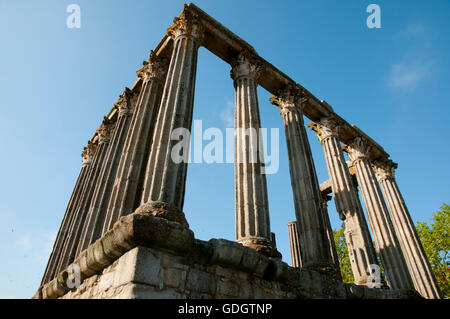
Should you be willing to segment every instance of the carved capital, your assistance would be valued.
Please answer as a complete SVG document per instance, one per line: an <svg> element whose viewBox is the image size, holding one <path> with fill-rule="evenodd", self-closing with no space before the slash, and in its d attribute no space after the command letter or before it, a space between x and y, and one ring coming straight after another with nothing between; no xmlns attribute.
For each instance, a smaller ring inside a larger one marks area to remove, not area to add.
<svg viewBox="0 0 450 319"><path fill-rule="evenodd" d="M173 21L174 23L167 31L168 35L172 37L174 40L180 37L188 37L193 39L199 46L203 44L204 39L205 35L204 29L201 24L197 16L192 12L190 10L184 9L182 13L179 17L175 17Z"/></svg>
<svg viewBox="0 0 450 319"><path fill-rule="evenodd" d="M151 80L154 81L164 81L168 68L168 60L162 57L156 55L156 53L152 50L149 57L148 61L143 61L143 67L137 73L138 76L142 78L144 82Z"/></svg>
<svg viewBox="0 0 450 319"><path fill-rule="evenodd" d="M113 133L114 127L115 125L115 121L111 120L106 117L104 117L104 119L102 123L97 131L99 138L99 144L109 142L110 139Z"/></svg>
<svg viewBox="0 0 450 319"><path fill-rule="evenodd" d="M375 172L376 176L379 181L382 181L389 178L394 178L395 176L395 169L396 169L398 165L391 160L386 158L382 158L374 161L373 160L372 166Z"/></svg>
<svg viewBox="0 0 450 319"><path fill-rule="evenodd" d="M372 146L367 140L362 137L357 137L355 138L350 142L343 146L344 149L348 154L351 160L354 161L361 159L364 159L369 157L369 153Z"/></svg>
<svg viewBox="0 0 450 319"><path fill-rule="evenodd" d="M82 156L82 167L89 165L92 161L92 159L90 158L88 158L84 156Z"/></svg>
<svg viewBox="0 0 450 319"><path fill-rule="evenodd" d="M240 53L237 57L233 59L231 63L232 69L230 73L231 78L235 81L241 77L249 77L253 79L256 85L258 81L259 76L262 69L262 65L260 61L250 57L244 53Z"/></svg>
<svg viewBox="0 0 450 319"><path fill-rule="evenodd" d="M308 99L302 90L296 87L290 86L282 90L279 90L277 95L271 98L270 97L270 102L274 105L278 106L279 110L282 115L287 112L297 112L302 113L303 105Z"/></svg>
<svg viewBox="0 0 450 319"><path fill-rule="evenodd" d="M338 133L339 127L338 123L336 119L332 117L325 117L320 119L320 121L311 123L307 125L311 130L315 131L318 137L321 142L330 137L338 137Z"/></svg>
<svg viewBox="0 0 450 319"><path fill-rule="evenodd" d="M132 95L133 95L132 91L128 88L127 87L123 90L125 91L120 95L118 100L114 105L117 109L119 112L119 117L123 115L126 115L131 113L131 107L132 109L131 103Z"/></svg>
<svg viewBox="0 0 450 319"><path fill-rule="evenodd" d="M94 155L97 149L98 145L97 143L94 143L90 141L88 141L88 145L85 147L84 148L81 154L82 158L82 166L89 165L92 161Z"/></svg>

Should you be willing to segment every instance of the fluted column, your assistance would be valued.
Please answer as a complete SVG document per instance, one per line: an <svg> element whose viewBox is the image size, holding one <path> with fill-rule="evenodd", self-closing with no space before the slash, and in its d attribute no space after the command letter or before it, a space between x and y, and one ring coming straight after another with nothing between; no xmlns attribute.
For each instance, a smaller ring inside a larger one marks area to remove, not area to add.
<svg viewBox="0 0 450 319"><path fill-rule="evenodd" d="M291 266L297 268L301 268L302 266L301 260L300 245L299 241L298 232L297 222L296 221L292 221L287 224L288 228L288 232L290 248L291 258Z"/></svg>
<svg viewBox="0 0 450 319"><path fill-rule="evenodd" d="M377 180L370 164L368 156L371 144L362 137L357 137L345 146L356 172L357 179L360 189L376 245L384 268L385 274L388 284L391 289L414 289L412 281L393 226Z"/></svg>
<svg viewBox="0 0 450 319"><path fill-rule="evenodd" d="M262 139L260 132L261 127L257 95L256 78L260 67L241 53L232 64L231 76L234 80L236 113L235 120L235 193L236 237L237 242L257 250L267 255L280 257L280 255L273 246L271 239L267 192L266 177L264 173L264 161Z"/></svg>
<svg viewBox="0 0 450 319"><path fill-rule="evenodd" d="M173 50L165 84L160 108L157 120L154 140L146 170L141 205L135 212L150 214L161 217L183 224L188 225L183 212L184 197L187 172L188 147L183 150L183 154L177 154L184 159L175 161L172 157L173 147L181 141L175 140L180 136L171 136L174 130L190 132L192 120L196 73L198 49L202 42L203 32L195 18L187 11L179 18L174 18L175 24L167 31L173 39ZM181 138L188 139L188 135ZM188 146L189 141L185 141Z"/></svg>
<svg viewBox="0 0 450 319"><path fill-rule="evenodd" d="M96 183L91 202L84 225L76 253L77 256L92 243L96 240L101 237L109 200L114 183L118 166L121 156L130 123L132 112L133 112L131 102L133 94L131 90L126 88L119 98L114 107L118 113L117 120L111 139L97 183Z"/></svg>
<svg viewBox="0 0 450 319"><path fill-rule="evenodd" d="M152 140L157 116L160 105L164 82L167 70L167 64L165 59L159 57L152 51L149 60L144 66L139 75L143 81L140 94L132 119L119 165L116 178L107 211L107 215L103 230L103 234L107 232L121 216L127 215L133 212L139 205L139 201L142 194L142 181L144 177L146 166L150 151L153 147Z"/></svg>
<svg viewBox="0 0 450 319"><path fill-rule="evenodd" d="M367 282L367 272L369 264L377 264L377 259L370 234L356 189L353 184L348 167L345 160L338 136L338 124L334 118L323 118L318 122L312 123L308 126L316 132L323 148L332 187L336 208L341 219L345 224L345 232L346 242L355 283L359 285L365 285Z"/></svg>
<svg viewBox="0 0 450 319"><path fill-rule="evenodd" d="M59 264L57 272L62 271L74 260L86 217L89 209L93 193L99 177L102 168L112 132L114 128L115 122L105 117L97 132L98 137L96 150L91 164L89 170L87 180L83 188L81 198L70 227L66 243L65 243Z"/></svg>
<svg viewBox="0 0 450 319"><path fill-rule="evenodd" d="M383 191L387 204L396 232L400 244L416 289L424 298L433 299L441 299L442 295L428 259L426 255L413 222L395 179L394 170L398 165L387 159L380 159L373 162L377 178Z"/></svg>
<svg viewBox="0 0 450 319"><path fill-rule="evenodd" d="M55 277L56 270L64 243L69 231L69 227L81 195L82 190L86 179L89 166L91 163L93 154L87 151L87 147L85 147L82 153L82 161L81 170L70 199L64 216L56 238L54 244L44 275L41 282L41 285L47 283Z"/></svg>
<svg viewBox="0 0 450 319"><path fill-rule="evenodd" d="M331 196L322 194L322 203L324 216L324 220L326 228L328 243L329 241L330 252L335 266L339 271L339 275L336 276L336 278L342 279L341 276L340 269L339 260L334 239L333 231L331 225L328 212L328 201L332 199L332 197Z"/></svg>
<svg viewBox="0 0 450 319"><path fill-rule="evenodd" d="M323 210L322 199L309 143L304 125L303 119L302 104L307 101L302 92L295 89L287 89L280 91L278 96L271 98L271 102L279 107L284 122L288 152L292 187L293 191L295 211L298 225L301 258L303 267L313 269L332 276L336 278L340 278L340 272L335 266L327 233L327 224Z"/></svg>

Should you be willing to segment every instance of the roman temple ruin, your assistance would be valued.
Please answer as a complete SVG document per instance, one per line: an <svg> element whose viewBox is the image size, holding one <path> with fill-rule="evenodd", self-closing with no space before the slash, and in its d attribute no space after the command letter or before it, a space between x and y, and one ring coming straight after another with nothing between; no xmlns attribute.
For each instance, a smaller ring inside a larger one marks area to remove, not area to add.
<svg viewBox="0 0 450 319"><path fill-rule="evenodd" d="M138 71L135 83L124 90L82 153L81 170L62 222L40 286L34 298L315 298L369 299L443 298L396 181L394 172L397 166L382 147L360 129L341 118L330 105L314 96L306 89L257 54L254 48L193 4L187 4ZM235 89L235 129L261 128L257 91L258 85L274 95L269 101L279 109L285 130L296 220L288 224L292 262L291 266L281 261L270 227L266 178L262 171L265 163L250 158L261 141L257 135L246 135L238 130L235 136L235 198L236 242L219 239L197 240L189 227L189 212L183 212L188 163L175 163L170 156L175 142L171 138L171 132L178 127L190 130L192 121L198 49L204 47L230 65ZM340 219L345 223L345 235L355 284L343 284L326 203L334 199ZM304 122L305 116L313 122L307 126L316 132L323 149L329 174L329 181L319 184ZM373 276L367 270L381 261L385 276L380 288L373 288ZM350 161L345 161L344 152L348 154Z"/></svg>

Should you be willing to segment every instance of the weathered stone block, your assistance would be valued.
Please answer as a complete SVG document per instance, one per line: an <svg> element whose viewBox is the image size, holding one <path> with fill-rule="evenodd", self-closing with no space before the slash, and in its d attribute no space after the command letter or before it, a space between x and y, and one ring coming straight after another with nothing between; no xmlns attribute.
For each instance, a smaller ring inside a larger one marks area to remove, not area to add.
<svg viewBox="0 0 450 319"><path fill-rule="evenodd" d="M307 298L311 299L342 298L368 298L387 299L418 298L417 294L406 291L388 291L345 284L312 270L293 268L278 260L261 255L257 258L250 248L224 240L214 240L210 243L198 241L192 247L192 252L188 251L182 256L171 253L165 248L161 249L138 246L133 248L111 264L83 281L80 287L69 292L62 283L68 272L62 272L60 277L43 287L41 294L42 298L166 298ZM198 252L206 252L209 258L200 257ZM258 267L265 269L263 277L258 271ZM84 252L84 261L88 252Z"/></svg>
<svg viewBox="0 0 450 319"><path fill-rule="evenodd" d="M337 282L336 287L336 296L337 298L341 298L343 299L347 298L347 291L344 284L340 282Z"/></svg>
<svg viewBox="0 0 450 319"><path fill-rule="evenodd" d="M114 280L114 285L115 287L132 282L151 285L158 287L161 285L162 281L160 274L160 261L158 256L148 248L140 247L136 247L121 257L118 266Z"/></svg>
<svg viewBox="0 0 450 319"><path fill-rule="evenodd" d="M163 278L164 284L170 287L184 289L184 285L186 278L186 272L187 271L174 268L166 268L162 270L163 274Z"/></svg>
<svg viewBox="0 0 450 319"><path fill-rule="evenodd" d="M245 248L240 264L240 268L245 271L251 273L255 272L260 263L261 257L262 255L257 252L257 251L253 249L247 248L246 250Z"/></svg>
<svg viewBox="0 0 450 319"><path fill-rule="evenodd" d="M364 298L367 299L378 299L383 298L382 290L380 289L370 288L364 287Z"/></svg>
<svg viewBox="0 0 450 319"><path fill-rule="evenodd" d="M163 290L159 290L154 287L141 284L129 283L123 287L120 293L113 297L116 299L179 299L183 298L183 295L173 289L168 288Z"/></svg>
<svg viewBox="0 0 450 319"><path fill-rule="evenodd" d="M92 255L96 265L96 268L99 268L100 271L109 265L112 264L113 261L114 260L104 253L103 242L102 240L98 240L94 245L90 246L90 248L92 251ZM89 264L88 262L88 266L90 266Z"/></svg>
<svg viewBox="0 0 450 319"><path fill-rule="evenodd" d="M236 267L240 265L244 251L244 246L240 245L240 244L222 239L212 239L209 241L213 247L213 255L211 259L211 263L226 266L232 267Z"/></svg>
<svg viewBox="0 0 450 319"><path fill-rule="evenodd" d="M216 282L213 276L206 272L193 268L191 268L187 276L186 289L197 292L211 294L209 295L214 295L216 290Z"/></svg>
<svg viewBox="0 0 450 319"><path fill-rule="evenodd" d="M178 223L172 222L165 219L137 213L128 216L133 226L132 235L133 240L136 244L148 247L156 247L159 249L165 249L178 255L184 255L191 250L194 240L194 233L187 227Z"/></svg>
<svg viewBox="0 0 450 319"><path fill-rule="evenodd" d="M217 291L220 296L229 297L235 297L235 298L239 296L239 285L237 282L229 280L230 279L223 278L217 282Z"/></svg>
<svg viewBox="0 0 450 319"><path fill-rule="evenodd" d="M215 265L207 267L207 271L216 275L217 276L221 277L228 278L228 279L233 278L235 273L232 269L223 267L218 265Z"/></svg>
<svg viewBox="0 0 450 319"><path fill-rule="evenodd" d="M313 271L309 271L310 276L311 280L309 289L310 289L313 291L320 293L322 292L322 277L320 273Z"/></svg>
<svg viewBox="0 0 450 319"><path fill-rule="evenodd" d="M115 233L112 231L108 231L101 239L104 251L107 256L111 259L116 259L123 255L127 250L123 250L117 243L117 237L115 237Z"/></svg>
<svg viewBox="0 0 450 319"><path fill-rule="evenodd" d="M104 274L99 278L98 284L98 288L96 288L100 291L105 291L113 287L114 285L114 279L115 273L111 272L108 272ZM87 286L90 286L94 283L92 282L87 282Z"/></svg>
<svg viewBox="0 0 450 319"><path fill-rule="evenodd" d="M240 282L239 289L239 294L240 298L251 299L249 298L254 298L254 296L253 285L249 282L245 280L244 280Z"/></svg>
<svg viewBox="0 0 450 319"><path fill-rule="evenodd" d="M301 289L306 290L310 290L312 287L312 278L309 270L301 269L296 269L296 270L298 278L297 280L293 275L291 279L293 285L297 284L297 286Z"/></svg>
<svg viewBox="0 0 450 319"><path fill-rule="evenodd" d="M281 261L277 260L272 260L272 262L274 266L273 279L279 281L286 281L289 277L290 268L289 267L287 264Z"/></svg>
<svg viewBox="0 0 450 319"><path fill-rule="evenodd" d="M92 269L88 267L87 262L87 249L80 254L80 255L74 262L74 264L76 264L80 267L81 277L82 279L87 278L95 274L97 271Z"/></svg>

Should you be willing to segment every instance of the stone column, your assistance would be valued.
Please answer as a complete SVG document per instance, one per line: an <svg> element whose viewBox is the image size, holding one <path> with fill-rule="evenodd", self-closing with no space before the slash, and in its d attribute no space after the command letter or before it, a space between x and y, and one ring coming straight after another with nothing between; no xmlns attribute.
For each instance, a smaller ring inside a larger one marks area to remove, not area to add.
<svg viewBox="0 0 450 319"><path fill-rule="evenodd" d="M56 238L44 275L41 282L42 285L52 280L55 276L57 266L61 255L61 251L68 233L68 229L79 201L84 184L85 183L89 166L92 160L92 154L87 152L87 147L85 147L82 153L82 161L81 170L71 197L69 201L68 205Z"/></svg>
<svg viewBox="0 0 450 319"><path fill-rule="evenodd" d="M387 159L380 159L373 162L377 178L382 188L397 235L412 278L416 289L424 298L433 299L442 299L442 294L436 280L430 264L422 245L413 222L395 179L394 172L397 164Z"/></svg>
<svg viewBox="0 0 450 319"><path fill-rule="evenodd" d="M97 132L97 136L98 136L96 149L89 170L86 183L83 188L79 205L75 213L74 218L70 226L68 237L63 249L57 272L64 270L74 260L84 224L90 205L93 193L99 177L102 167L104 164L104 160L115 123L107 118L105 117L103 122Z"/></svg>
<svg viewBox="0 0 450 319"><path fill-rule="evenodd" d="M323 148L335 200L336 208L340 217L345 223L345 232L346 242L355 283L359 285L365 285L367 281L367 272L369 264L378 264L376 254L373 246L371 237L356 189L352 182L352 179L341 148L338 136L338 124L334 118L323 118L319 122L311 123L309 127L316 132Z"/></svg>
<svg viewBox="0 0 450 319"><path fill-rule="evenodd" d="M301 258L303 267L319 271L339 279L340 273L334 263L330 245L327 233L327 224L323 210L322 199L309 143L304 125L303 119L302 104L307 101L302 92L295 89L288 88L280 92L278 96L271 98L271 102L279 107L284 122L289 159L290 170L299 237Z"/></svg>
<svg viewBox="0 0 450 319"><path fill-rule="evenodd" d="M118 166L129 127L132 113L132 108L131 101L133 94L131 90L126 88L115 104L116 112L118 112L116 124L112 136L99 177L94 190L93 195L81 236L76 255L77 256L91 244L101 237L109 200L114 183Z"/></svg>
<svg viewBox="0 0 450 319"><path fill-rule="evenodd" d="M271 239L267 192L266 177L264 173L264 153L260 131L261 127L257 94L257 75L260 70L259 65L241 53L232 64L231 76L234 81L236 113L235 120L235 188L236 240L245 246L253 248L269 256L280 257L279 253L273 246Z"/></svg>
<svg viewBox="0 0 450 319"><path fill-rule="evenodd" d="M328 203L332 198L331 196L322 194L322 201L324 217L325 225L326 225L327 237L329 243L330 251L335 266L339 271L339 276L341 276L340 271L339 259L338 256L334 239L333 231L331 225L329 218L328 209Z"/></svg>
<svg viewBox="0 0 450 319"><path fill-rule="evenodd" d="M141 90L128 133L118 169L116 178L107 211L107 215L103 230L104 235L117 222L120 217L130 214L138 206L142 191L141 177L145 175L146 165L152 144L154 130L157 116L160 105L164 82L167 70L167 63L164 59L159 57L153 52L151 52L149 61L144 63L144 67L139 75L142 79L142 86Z"/></svg>
<svg viewBox="0 0 450 319"><path fill-rule="evenodd" d="M148 162L144 181L141 205L135 212L150 214L183 224L188 225L183 212L184 199L187 170L187 161L189 154L189 133L191 128L192 120L198 50L203 38L203 30L188 10L179 18L174 18L175 23L168 31L169 35L174 39L173 50L163 93L161 105L158 115L153 145ZM182 139L186 147L178 154L182 161L176 161L172 158L174 146L181 142L177 139L180 135L172 136L175 129L186 134Z"/></svg>
<svg viewBox="0 0 450 319"><path fill-rule="evenodd" d="M301 268L302 266L301 260L300 245L298 234L298 230L297 223L296 221L292 221L287 224L288 228L288 232L290 248L291 258L291 266L297 268Z"/></svg>
<svg viewBox="0 0 450 319"><path fill-rule="evenodd" d="M357 179L364 203L376 245L384 268L386 279L391 289L414 289L410 275L396 235L385 203L378 183L369 161L369 151L371 146L369 142L361 137L357 137L344 146L349 155L356 172Z"/></svg>

